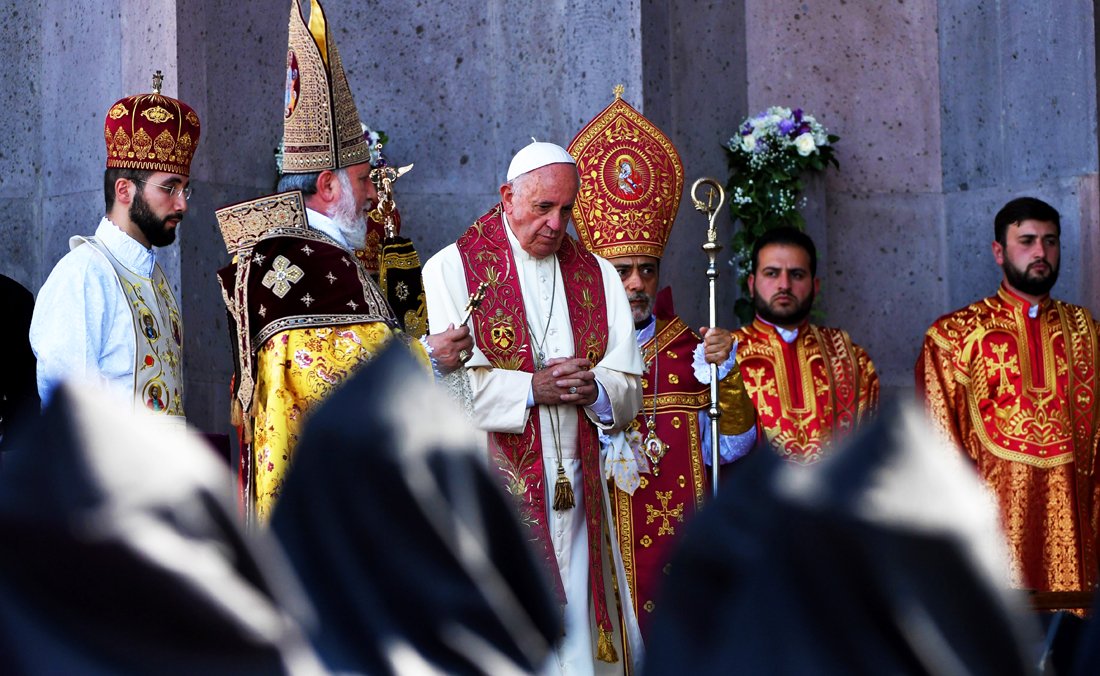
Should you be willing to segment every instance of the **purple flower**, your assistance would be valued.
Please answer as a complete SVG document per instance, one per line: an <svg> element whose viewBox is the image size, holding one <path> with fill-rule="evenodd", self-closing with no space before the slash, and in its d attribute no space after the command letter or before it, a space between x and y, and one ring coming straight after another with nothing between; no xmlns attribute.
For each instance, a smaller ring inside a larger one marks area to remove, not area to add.
<svg viewBox="0 0 1100 676"><path fill-rule="evenodd" d="M781 134L785 136L790 134L790 133L795 127L795 123L788 119L781 119L778 123L778 128Z"/></svg>
<svg viewBox="0 0 1100 676"><path fill-rule="evenodd" d="M802 122L803 114L803 109L798 108L793 111L793 118L795 122Z"/></svg>

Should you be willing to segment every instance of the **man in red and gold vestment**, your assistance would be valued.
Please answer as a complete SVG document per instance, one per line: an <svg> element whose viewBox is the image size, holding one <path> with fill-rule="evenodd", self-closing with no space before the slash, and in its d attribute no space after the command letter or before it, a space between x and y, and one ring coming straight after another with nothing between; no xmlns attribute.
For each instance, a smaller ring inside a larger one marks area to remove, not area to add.
<svg viewBox="0 0 1100 676"><path fill-rule="evenodd" d="M500 190L501 202L482 216L454 243L431 258L423 269L431 330L465 323L468 297L483 288L485 297L471 316L474 350L461 375L467 379L467 406L477 427L487 432L491 466L514 501L563 610L566 632L547 665L549 673L592 674L598 661L620 665L604 567L608 559L604 533L606 513L598 430L620 429L631 422L640 406L641 361L635 344L629 306L617 274L609 263L587 252L566 231L579 186L575 160L559 145L533 142L515 155Z"/></svg>
<svg viewBox="0 0 1100 676"><path fill-rule="evenodd" d="M722 365L720 376L740 381L740 372L731 356L732 341L728 330L703 330L705 342L673 312L671 288L658 293L660 260L674 223L683 189L684 171L677 150L664 133L622 99L617 87L615 100L578 133L569 148L578 165L581 182L573 218L581 241L588 250L608 260L615 268L628 295L639 348L645 364L642 409L624 432L604 438L606 475L614 480L611 498L615 518L613 534L618 543L630 606L622 608L626 626L638 625L642 639L648 639L650 622L672 549L702 504L708 486L705 467L710 464L709 386L696 379L695 370L709 371L708 361ZM731 462L749 452L755 441L754 412L742 384L737 409L724 411L719 419L721 462ZM623 166L629 167L630 191L622 190Z"/></svg>
<svg viewBox="0 0 1100 676"><path fill-rule="evenodd" d="M366 240L365 209L378 197L370 177L372 157L329 25L318 0L311 0L309 20L303 17L300 0L293 0L290 13L287 86L282 163L278 194L220 209L217 217L234 262L219 272L223 295L234 324L237 363L234 419L242 428L240 482L245 513L266 523L278 498L305 418L313 407L356 368L374 356L400 332L386 300L352 251ZM467 328L449 330L423 340L437 369L448 370L460 365L459 353L472 347ZM425 349L414 348L427 362Z"/></svg>
<svg viewBox="0 0 1100 676"><path fill-rule="evenodd" d="M940 430L971 458L978 472L996 494L1013 561L1013 585L1041 591L1092 591L1097 583L1096 537L1100 512L1100 485L1095 476L1095 458L1100 438L1097 401L1098 327L1087 309L1052 299L1048 295L1058 276L1060 257L1060 214L1051 206L1036 198L1024 197L1009 201L994 218L993 257L1004 273L998 293L938 319L928 330L916 367L916 385Z"/></svg>
<svg viewBox="0 0 1100 676"><path fill-rule="evenodd" d="M816 275L816 248L808 235L794 228L779 228L766 232L754 244L748 285L756 313L753 323L734 332L738 359L745 386L756 410L758 426L770 445L783 459L801 464L815 463L828 453L832 443L848 435L871 416L878 404L879 382L871 359L843 330L810 324L808 318L820 283ZM720 395L725 398L735 393L722 382Z"/></svg>

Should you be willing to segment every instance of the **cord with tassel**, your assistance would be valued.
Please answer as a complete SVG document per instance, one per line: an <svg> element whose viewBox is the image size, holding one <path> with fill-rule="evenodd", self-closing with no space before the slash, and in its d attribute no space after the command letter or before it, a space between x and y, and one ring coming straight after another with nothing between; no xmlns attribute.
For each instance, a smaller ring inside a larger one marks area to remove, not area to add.
<svg viewBox="0 0 1100 676"><path fill-rule="evenodd" d="M571 509L575 507L575 496L570 482L566 474L561 462L559 460L557 470L557 478L555 484L553 506L554 511L563 511Z"/></svg>

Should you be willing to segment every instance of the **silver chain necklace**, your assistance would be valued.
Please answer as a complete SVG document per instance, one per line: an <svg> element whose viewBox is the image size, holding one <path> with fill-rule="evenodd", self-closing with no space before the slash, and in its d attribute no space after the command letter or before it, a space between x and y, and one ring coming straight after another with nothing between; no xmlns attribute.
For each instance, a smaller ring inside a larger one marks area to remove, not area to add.
<svg viewBox="0 0 1100 676"><path fill-rule="evenodd" d="M643 413L648 433L642 443L643 452L650 461L652 471L655 476L659 475L658 464L668 450L668 446L657 436L655 428L658 402L659 368L659 356L660 352L659 335L656 318L654 318L654 347L653 366L654 370L652 394L653 400L652 413L647 414L643 406Z"/></svg>
<svg viewBox="0 0 1100 676"><path fill-rule="evenodd" d="M546 362L546 357L544 347L547 339L549 326L552 317L556 296L557 262L553 266L553 272L552 289L550 305L545 325L543 329L541 341L536 339L534 328L532 326L529 319L527 319L528 330L530 331L534 348L534 357L536 370L541 370L544 366Z"/></svg>

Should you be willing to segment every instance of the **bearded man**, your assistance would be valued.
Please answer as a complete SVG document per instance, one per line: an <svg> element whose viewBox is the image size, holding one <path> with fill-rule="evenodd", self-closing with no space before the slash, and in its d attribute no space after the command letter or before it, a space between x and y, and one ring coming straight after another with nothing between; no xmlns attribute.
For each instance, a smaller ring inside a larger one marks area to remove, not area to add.
<svg viewBox="0 0 1100 676"><path fill-rule="evenodd" d="M105 214L92 237L71 237L70 252L59 261L40 290L30 326L30 342L37 358L37 384L44 405L55 387L64 379L88 380L122 400L143 408L154 390L160 390L158 414L183 420L182 325L178 303L158 262L155 249L173 244L190 199L189 170L200 132L198 115L185 103L160 94L162 77L159 70L153 78L153 93L122 98L109 109L105 122L107 157L104 180Z"/></svg>
<svg viewBox="0 0 1100 676"><path fill-rule="evenodd" d="M753 323L732 333L745 386L757 412L757 425L773 449L785 460L808 465L821 459L834 443L868 420L878 405L879 381L870 357L844 330L815 325L807 321L821 283L816 275L816 248L810 237L799 230L785 227L768 231L755 241L748 284L756 312ZM731 386L720 382L720 396Z"/></svg>
<svg viewBox="0 0 1100 676"><path fill-rule="evenodd" d="M1098 581L1097 526L1100 521L1100 486L1095 473L1095 459L1100 439L1097 402L1098 327L1086 308L1051 299L1049 293L1058 277L1060 257L1060 214L1052 206L1036 198L1022 197L1008 202L994 218L993 257L1004 273L998 293L940 318L928 329L916 367L916 385L940 431L967 455L999 500L1002 521L1013 556L1013 584L1038 591L1093 591Z"/></svg>
<svg viewBox="0 0 1100 676"><path fill-rule="evenodd" d="M661 591L670 570L669 559L709 493L706 467L712 463L711 426L707 413L711 391L695 374L710 371L708 363L718 364L718 377L737 381L740 397L724 403L718 423L720 463L727 464L745 455L756 442L755 414L740 379L729 331L719 328L695 332L674 312L671 288L660 289L660 262L673 230L684 187L684 167L671 138L622 98L623 87L614 88L614 100L577 133L569 147L582 180L572 214L578 237L587 250L609 261L618 274L630 305L637 346L643 358L642 406L624 432L603 436L605 475L614 480L610 490L613 524L610 534L622 556L616 561L623 626L627 629L630 662L643 662L645 640L660 640L651 634L651 618L661 602ZM623 192L624 178L632 189Z"/></svg>
<svg viewBox="0 0 1100 676"><path fill-rule="evenodd" d="M218 273L233 330L236 359L233 421L241 431L242 448L239 471L241 501L246 515L266 524L279 497L306 418L331 391L402 333L383 295L352 251L365 245L367 227L365 214L379 197L371 178L371 155L329 23L319 2L309 2L310 17L304 17L300 0L291 1L287 58L288 70L280 193L218 210L219 224L233 262ZM412 345L414 352L442 372L455 369L474 344L467 328L447 328Z"/></svg>

